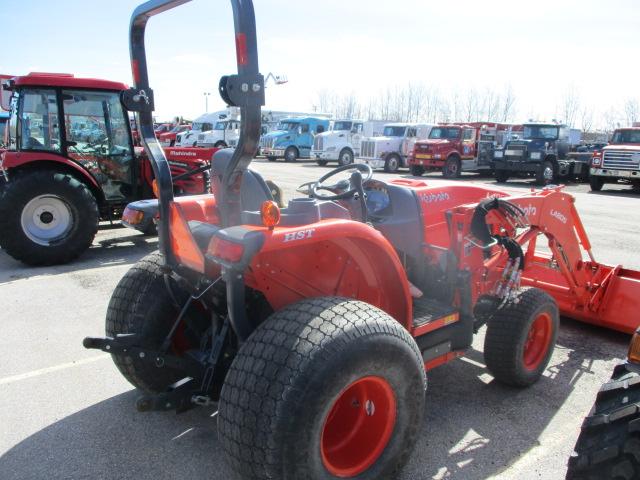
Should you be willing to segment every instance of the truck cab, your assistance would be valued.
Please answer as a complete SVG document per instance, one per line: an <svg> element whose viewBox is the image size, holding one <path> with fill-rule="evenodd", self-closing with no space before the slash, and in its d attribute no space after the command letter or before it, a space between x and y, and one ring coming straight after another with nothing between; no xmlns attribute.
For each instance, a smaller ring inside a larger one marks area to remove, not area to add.
<svg viewBox="0 0 640 480"><path fill-rule="evenodd" d="M355 156L359 155L361 143L364 133L364 126L365 122L362 120L335 120L329 131L316 135L311 153L311 156L316 159L317 163L322 166L326 165L330 161L336 161L341 165L347 165L353 163Z"/></svg>
<svg viewBox="0 0 640 480"><path fill-rule="evenodd" d="M582 175L586 165L579 161L568 159L568 153L574 145L579 144L580 139L579 130L571 129L566 124L554 123L538 123L531 122L523 124L523 135L521 139L510 140L505 145L505 149L494 151L494 170L498 181L506 181L511 175L522 174L535 176L537 184L546 185L559 178Z"/></svg>
<svg viewBox="0 0 640 480"><path fill-rule="evenodd" d="M622 183L631 184L635 190L640 190L640 127L629 127L615 130L609 145L604 147L601 151L594 151L590 168L590 186L592 191L600 191L605 183Z"/></svg>
<svg viewBox="0 0 640 480"><path fill-rule="evenodd" d="M382 136L374 137L368 137L362 140L359 157L356 159L356 163L362 163L370 165L373 169L383 168L385 172L396 173L400 167L408 167L408 158L413 149L415 142L419 140L428 138L433 125L427 124L401 123L389 123L384 126Z"/></svg>
<svg viewBox="0 0 640 480"><path fill-rule="evenodd" d="M197 146L202 147L216 147L220 148L231 147L235 147L239 138L240 130L240 121L238 117L237 119L228 119L217 121L212 130L200 133L197 138Z"/></svg>
<svg viewBox="0 0 640 480"><path fill-rule="evenodd" d="M285 118L280 121L276 129L263 135L260 142L260 150L265 157L270 161L275 161L279 158L284 158L285 161L294 161L300 158L310 158L315 136L328 130L330 123L329 119L313 117L295 117L293 118Z"/></svg>

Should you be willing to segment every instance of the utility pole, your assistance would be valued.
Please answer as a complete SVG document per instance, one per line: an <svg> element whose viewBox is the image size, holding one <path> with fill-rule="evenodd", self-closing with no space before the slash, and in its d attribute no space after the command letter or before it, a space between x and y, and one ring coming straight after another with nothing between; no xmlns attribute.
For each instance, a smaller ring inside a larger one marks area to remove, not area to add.
<svg viewBox="0 0 640 480"><path fill-rule="evenodd" d="M211 92L205 92L203 93L205 100L205 113L208 113L208 98L211 94Z"/></svg>

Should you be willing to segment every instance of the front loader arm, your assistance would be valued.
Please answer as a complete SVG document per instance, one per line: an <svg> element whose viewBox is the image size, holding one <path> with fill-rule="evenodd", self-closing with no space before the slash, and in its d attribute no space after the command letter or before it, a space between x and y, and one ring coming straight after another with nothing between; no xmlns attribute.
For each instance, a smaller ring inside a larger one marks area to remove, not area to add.
<svg viewBox="0 0 640 480"><path fill-rule="evenodd" d="M584 321L631 333L640 323L640 319L635 319L640 302L640 273L617 266L613 267L596 262L588 236L575 206L575 198L557 187L521 196L504 197L499 200L514 206L524 214L525 222L518 225L518 220L505 208L494 208L485 217L486 224L493 238L511 238L521 246L523 255L518 278L523 285L537 287L546 291L555 298L563 315ZM458 207L454 212L453 217L455 228L451 244L457 247L460 268L468 268L482 275L475 275L474 289L476 298L494 293L509 259L507 250L499 246L484 248L472 248L478 244L471 227L472 217L480 205ZM538 241L541 236L546 236L549 252L540 251Z"/></svg>

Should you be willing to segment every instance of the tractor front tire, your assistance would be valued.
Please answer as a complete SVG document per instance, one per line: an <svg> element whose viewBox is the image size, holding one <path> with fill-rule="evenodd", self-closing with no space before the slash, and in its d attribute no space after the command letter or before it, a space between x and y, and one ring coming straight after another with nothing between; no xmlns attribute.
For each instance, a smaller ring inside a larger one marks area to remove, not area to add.
<svg viewBox="0 0 640 480"><path fill-rule="evenodd" d="M106 335L113 338L117 335L134 333L138 335L138 344L144 348L159 349L172 327L179 313L179 308L174 305L167 289L162 270L163 261L159 252L153 252L136 263L119 282L110 299L106 317ZM148 393L158 393L166 391L167 387L186 376L186 373L166 366L159 368L152 364L137 357L126 354L113 354L112 357L119 371L133 386ZM177 354L190 343L198 342L200 338L190 338L195 334L183 328L177 331L173 338L170 353ZM201 318L196 307L188 310L189 325L210 324L210 320ZM172 291L181 305L187 300L188 294L172 282Z"/></svg>
<svg viewBox="0 0 640 480"><path fill-rule="evenodd" d="M0 246L12 257L29 265L52 265L66 263L74 259L89 248L97 232L99 219L98 205L95 198L87 186L71 175L53 170L40 170L16 175L5 187L0 204Z"/></svg>
<svg viewBox="0 0 640 480"><path fill-rule="evenodd" d="M615 369L611 379L601 387L592 410L583 422L580 434L568 463L567 480L590 480L613 479L630 480L640 478L640 374L629 369L626 364L620 364Z"/></svg>
<svg viewBox="0 0 640 480"><path fill-rule="evenodd" d="M422 176L425 172L425 168L421 166L417 165L410 165L410 171L411 175L416 176Z"/></svg>
<svg viewBox="0 0 640 480"><path fill-rule="evenodd" d="M345 298L323 297L302 300L273 314L258 327L240 349L225 380L219 405L218 426L219 438L231 464L241 478L327 480L339 477L365 479L393 478L408 458L420 431L425 398L426 378L421 355L414 340L400 324L383 311L366 303Z"/></svg>
<svg viewBox="0 0 640 480"><path fill-rule="evenodd" d="M484 346L484 358L488 369L498 381L515 387L526 387L536 382L545 370L553 353L559 326L559 315L558 308L553 298L545 292L536 288L525 288L519 292L516 299L501 307L488 322Z"/></svg>

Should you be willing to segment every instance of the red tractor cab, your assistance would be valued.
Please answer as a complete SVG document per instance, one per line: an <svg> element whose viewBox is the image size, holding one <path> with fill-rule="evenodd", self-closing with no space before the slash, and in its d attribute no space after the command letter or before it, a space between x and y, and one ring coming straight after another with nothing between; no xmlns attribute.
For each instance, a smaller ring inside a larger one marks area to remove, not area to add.
<svg viewBox="0 0 640 480"><path fill-rule="evenodd" d="M144 45L145 26L151 17L186 2L182 0L152 0L137 7L130 22L131 60L135 86L122 94L127 110L136 111L142 139L159 187L159 250L134 265L115 288L107 313L105 338L85 337L83 346L111 353L120 372L143 393L136 404L139 410L183 411L195 406L218 404L218 440L239 478L280 479L394 478L410 455L418 435L424 410L427 371L465 354L478 330L486 325L484 352L486 366L498 381L522 388L539 381L552 355L558 331L560 314L626 331L636 329L640 273L597 263L571 197L558 188L516 196L493 189L467 185L431 186L419 179L376 180L368 164L342 165L302 189L304 194L279 209L261 175L248 168L258 148L265 79L259 72L254 12L251 0L232 0L238 73L220 78L219 91L226 105L240 107L242 126L237 148L216 151L212 165L210 194L175 197L169 163L153 132L153 92L149 86ZM550 253L537 252L536 241L547 240Z"/></svg>
<svg viewBox="0 0 640 480"><path fill-rule="evenodd" d="M2 197L0 203L0 246L12 257L32 265L64 263L76 257L89 247L97 231L99 220L117 220L130 201L153 197L153 171L144 150L135 146L128 114L121 100L121 94L129 88L122 83L99 79L77 78L70 74L43 73L5 78L2 95L10 114L5 140L7 149L0 155L0 178ZM176 160L172 165L174 175L192 171L209 164L214 148L185 154L171 154ZM208 187L207 173L199 172L199 177L187 179L175 186L179 193L204 193Z"/></svg>

